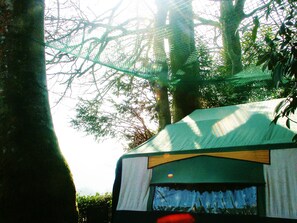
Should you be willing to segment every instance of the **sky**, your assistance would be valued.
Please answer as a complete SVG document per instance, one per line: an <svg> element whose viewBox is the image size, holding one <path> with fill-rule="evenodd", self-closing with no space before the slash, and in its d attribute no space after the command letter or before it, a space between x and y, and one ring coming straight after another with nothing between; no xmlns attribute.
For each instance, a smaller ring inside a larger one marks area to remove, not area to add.
<svg viewBox="0 0 297 223"><path fill-rule="evenodd" d="M71 97L68 95L57 104L56 103L60 98L56 92L62 92L65 87L65 85L53 82L49 76L48 81L49 97L53 121L55 130L59 143L61 151L72 173L77 192L82 195L89 195L97 193L101 194L112 191L115 174L116 162L123 153L123 145L116 139L110 139L103 142L96 142L92 136L88 136L84 133L71 128L70 121L75 115L75 105L78 100L79 93L74 87ZM96 13L96 9L105 10L118 1L119 0L111 0L107 5L105 0L85 0L80 2L80 8L86 12L86 15L92 19ZM55 7L58 2L54 1L46 0L46 5ZM59 1L61 10L68 1ZM69 11L69 17L71 17L71 13L77 13L74 11ZM58 66L53 69L60 69ZM51 69L50 73L54 73Z"/></svg>
<svg viewBox="0 0 297 223"><path fill-rule="evenodd" d="M75 99L64 98L58 105L55 104L56 96L52 93L54 89L52 87L49 96L50 98L51 108L55 131L58 138L61 151L67 162L72 173L77 192L82 195L88 195L98 193L102 194L107 192L111 192L115 175L116 162L123 153L123 146L116 140L111 139L100 143L95 141L92 136L85 136L87 135L72 128L69 123L70 119L74 114L75 104Z"/></svg>

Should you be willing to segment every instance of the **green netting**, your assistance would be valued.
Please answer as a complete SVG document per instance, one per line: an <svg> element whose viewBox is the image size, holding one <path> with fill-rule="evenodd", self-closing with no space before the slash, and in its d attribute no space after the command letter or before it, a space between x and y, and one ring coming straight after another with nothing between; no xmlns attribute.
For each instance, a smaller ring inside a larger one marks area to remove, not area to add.
<svg viewBox="0 0 297 223"><path fill-rule="evenodd" d="M95 46L92 48L93 43L84 43L71 45L73 41L70 42L68 41L63 42L55 41L53 42L46 42L46 46L54 49L74 56L80 58L90 61L94 63L99 64L108 68L114 69L118 71L138 77L148 80L156 79L156 74L158 71L157 69L151 66L141 67L137 67L137 64L133 64L133 63L129 61L123 62L118 61L111 58L116 55L109 55L112 57L110 58L108 53L105 58L99 57L98 53L93 53L97 51L100 46ZM120 60L121 55L118 55L118 60Z"/></svg>
<svg viewBox="0 0 297 223"><path fill-rule="evenodd" d="M60 9L59 14L59 18L49 14L46 18L46 27L49 27L48 34L46 40L46 46L56 50L115 70L148 80L157 80L163 71L162 63L167 63L170 68L169 57L170 51L168 43L168 35L170 35L167 24L157 29L155 27L157 8L153 1L130 1L126 3L123 1L118 1L115 5L111 5L109 10L100 13L91 21L86 17L77 17L71 16L67 17ZM219 56L219 52L222 47L221 34L218 27L203 24L202 17L208 22L211 20L219 24L218 18L220 14L220 1L206 0L195 0L192 2L194 14L193 20L195 27L195 34L194 39L204 41L210 49L216 47L217 50L209 52L215 58ZM266 1L249 0L251 1L245 1L245 13L251 12L257 8ZM180 10L188 6L187 1L179 0L162 2L169 5L174 3L174 7ZM154 49L154 44L156 40L163 42L165 49L165 53L161 54L156 54L156 49ZM244 20L238 31L243 31L252 25L252 17L249 19ZM199 60L195 52L187 58L187 62L195 60ZM253 79L258 77L256 73L255 75L244 75L245 79L250 77ZM257 16L262 17L266 13L260 10ZM241 78L244 76L237 76L236 78ZM235 1L230 0L230 4Z"/></svg>
<svg viewBox="0 0 297 223"><path fill-rule="evenodd" d="M245 70L228 78L227 79L227 80L232 82L233 84L237 86L241 86L252 82L259 82L264 81L271 80L271 74L268 72L263 72L260 67L252 67L252 68Z"/></svg>

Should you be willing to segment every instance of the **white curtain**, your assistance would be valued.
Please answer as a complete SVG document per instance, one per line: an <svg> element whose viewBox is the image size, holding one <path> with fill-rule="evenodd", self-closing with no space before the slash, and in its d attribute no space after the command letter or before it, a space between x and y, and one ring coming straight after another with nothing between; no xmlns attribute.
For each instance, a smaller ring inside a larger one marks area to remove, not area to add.
<svg viewBox="0 0 297 223"><path fill-rule="evenodd" d="M147 211L147 205L149 194L149 186L152 174L152 170L147 168L148 166L148 157L135 157L133 158L124 158L122 161L122 176L120 192L119 199L117 207L117 210L122 210L143 211Z"/></svg>
<svg viewBox="0 0 297 223"><path fill-rule="evenodd" d="M296 148L292 149L271 150L271 165L264 165L264 173L266 184L266 212L267 216L272 217L279 217L284 218L297 219L297 149Z"/></svg>

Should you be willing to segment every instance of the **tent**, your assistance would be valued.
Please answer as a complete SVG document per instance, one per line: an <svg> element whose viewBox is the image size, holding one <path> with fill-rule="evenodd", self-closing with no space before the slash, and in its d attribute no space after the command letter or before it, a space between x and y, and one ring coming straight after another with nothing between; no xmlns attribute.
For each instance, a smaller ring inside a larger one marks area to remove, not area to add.
<svg viewBox="0 0 297 223"><path fill-rule="evenodd" d="M157 218L170 214L187 212L193 215L199 222L222 222L236 220L243 222L297 222L297 145L291 141L297 130L297 125L292 123L289 130L286 125L286 119L279 119L276 125L272 123L275 108L283 99L276 99L267 101L206 109L198 109L178 122L167 126L154 137L121 157L118 162L113 192L113 223L157 222Z"/></svg>

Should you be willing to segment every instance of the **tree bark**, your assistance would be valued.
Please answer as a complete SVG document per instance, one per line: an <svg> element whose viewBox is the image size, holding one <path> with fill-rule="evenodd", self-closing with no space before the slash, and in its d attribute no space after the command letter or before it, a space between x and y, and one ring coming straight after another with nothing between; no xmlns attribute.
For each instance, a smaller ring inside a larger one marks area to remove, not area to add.
<svg viewBox="0 0 297 223"><path fill-rule="evenodd" d="M197 52L195 46L193 17L192 0L187 0L183 1L177 0L172 0L170 4L169 21L169 34L170 56L170 64L173 80L176 81L173 92L173 122L176 122L192 112L199 107L198 95L199 79L199 65L197 56Z"/></svg>
<svg viewBox="0 0 297 223"><path fill-rule="evenodd" d="M156 60L157 65L161 67L161 71L159 73L158 81L153 82L153 89L156 96L156 109L158 114L159 126L159 130L163 129L167 125L171 123L171 116L168 95L168 67L166 55L164 42L165 38L165 30L167 17L168 13L168 9L167 0L156 0L157 12L155 18L155 25L154 48L154 52Z"/></svg>
<svg viewBox="0 0 297 223"><path fill-rule="evenodd" d="M43 24L44 2L40 0L13 1L5 0L0 2L0 22L1 26L0 31L1 40L0 47L0 146L0 222L11 223L27 222L58 223L71 223L77 222L77 217L75 189L69 169L59 149L58 142L53 127L50 111L46 82L44 50L44 29Z"/></svg>
<svg viewBox="0 0 297 223"><path fill-rule="evenodd" d="M223 43L225 52L225 58L227 65L231 63L231 70L232 74L240 73L243 69L242 58L242 52L239 33L238 30L239 26L245 15L243 11L244 4L245 0L238 0L234 6L232 0L225 0L221 2L221 13L220 20L223 37Z"/></svg>

